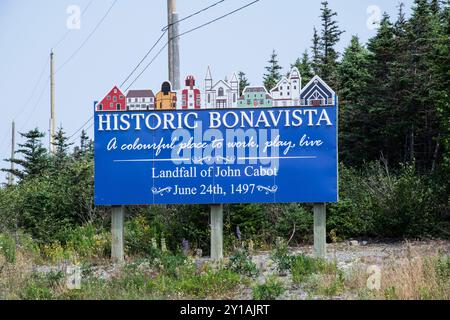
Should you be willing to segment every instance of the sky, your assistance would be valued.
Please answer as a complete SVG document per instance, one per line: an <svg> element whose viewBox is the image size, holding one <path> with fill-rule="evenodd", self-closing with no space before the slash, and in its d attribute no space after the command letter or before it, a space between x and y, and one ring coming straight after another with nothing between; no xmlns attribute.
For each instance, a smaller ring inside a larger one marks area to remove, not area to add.
<svg viewBox="0 0 450 320"><path fill-rule="evenodd" d="M0 169L10 165L2 159L10 157L11 143L11 122L15 120L17 132L25 132L37 127L47 135L43 143L48 147L49 114L50 110L49 55L53 47L55 60L55 100L57 125L63 127L69 137L93 115L93 101L101 100L113 86L121 84L161 34L161 30L167 23L166 0L118 0L98 28L92 32L115 0L0 0L0 85L3 95L0 108ZM198 85L202 90L207 67L211 67L212 76L215 81L228 77L235 71L244 71L252 85L260 85L272 50L276 50L284 74L290 66L305 50L310 48L314 26L320 30L320 0L260 0L256 4L214 23L180 38L181 82L189 73L195 76ZM381 13L386 12L394 19L397 14L399 2L392 0L329 0L329 7L336 12L340 28L345 30L337 49L342 52L349 43L352 35L358 35L361 41L365 42L377 32L370 22L380 19ZM151 89L156 93L167 78L167 49L165 49L133 85L133 89ZM183 32L209 21L248 3L253 0L226 0L205 12L179 24L179 30ZM218 1L217 0L177 0L177 12L181 19ZM165 42L165 37L147 59L143 66L151 60ZM404 0L406 14L410 15L412 0ZM84 12L76 24L77 10ZM0 183L5 181L6 174L0 172ZM23 142L18 133L16 139L18 143ZM91 127L87 132L92 138L93 132ZM138 75L140 69L131 79Z"/></svg>

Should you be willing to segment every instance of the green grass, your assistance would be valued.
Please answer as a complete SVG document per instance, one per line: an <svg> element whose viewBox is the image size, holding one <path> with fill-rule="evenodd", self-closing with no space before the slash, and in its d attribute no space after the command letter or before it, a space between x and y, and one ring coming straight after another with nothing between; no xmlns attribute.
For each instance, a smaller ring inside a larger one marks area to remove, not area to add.
<svg viewBox="0 0 450 320"><path fill-rule="evenodd" d="M254 286L252 291L254 300L274 300L280 296L285 292L285 288L283 287L282 283L278 281L275 277L268 277L265 283Z"/></svg>

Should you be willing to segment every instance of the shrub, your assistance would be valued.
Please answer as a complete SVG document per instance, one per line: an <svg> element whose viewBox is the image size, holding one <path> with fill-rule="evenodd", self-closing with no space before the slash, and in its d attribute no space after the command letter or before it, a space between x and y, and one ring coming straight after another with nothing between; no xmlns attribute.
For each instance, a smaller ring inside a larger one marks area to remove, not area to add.
<svg viewBox="0 0 450 320"><path fill-rule="evenodd" d="M30 278L27 283L25 287L21 298L27 300L47 300L54 299L56 296L55 292L61 285L64 276L63 272L51 272L46 275L34 273Z"/></svg>
<svg viewBox="0 0 450 320"><path fill-rule="evenodd" d="M152 245L152 239L157 236L155 231L150 225L145 216L141 215L137 215L137 216L129 220L125 224L125 239L126 251L130 254L146 254L151 256L155 256L155 249Z"/></svg>
<svg viewBox="0 0 450 320"><path fill-rule="evenodd" d="M301 283L305 281L310 275L315 274L323 273L330 274L338 272L336 265L334 263L330 263L323 259L310 257L303 254L299 254L292 258L291 271L294 283Z"/></svg>
<svg viewBox="0 0 450 320"><path fill-rule="evenodd" d="M234 252L229 258L229 262L227 264L226 268L232 271L246 276L255 278L259 275L259 271L255 263L253 262L249 253L245 248L237 248Z"/></svg>
<svg viewBox="0 0 450 320"><path fill-rule="evenodd" d="M311 231L313 227L313 217L312 213L307 210L302 204L290 203L291 204L282 205L282 213L276 220L274 227L276 234L281 237L289 237L292 235L291 241L294 243L299 243L303 241L311 240L312 236ZM295 234L293 232L295 227Z"/></svg>
<svg viewBox="0 0 450 320"><path fill-rule="evenodd" d="M70 249L65 248L58 242L56 241L51 244L41 246L42 250L41 251L43 256L51 262L54 263L61 263L67 261L77 262L77 257L75 252Z"/></svg>
<svg viewBox="0 0 450 320"><path fill-rule="evenodd" d="M7 262L11 263L15 263L16 259L16 243L12 235L8 234L0 234L0 254L2 254L5 258Z"/></svg>
<svg viewBox="0 0 450 320"><path fill-rule="evenodd" d="M264 284L259 284L254 287L252 291L254 300L274 300L280 296L285 292L285 290L283 286L274 276L267 278L267 279Z"/></svg>
<svg viewBox="0 0 450 320"><path fill-rule="evenodd" d="M277 270L282 274L283 274L288 270L291 268L293 257L294 256L290 255L288 246L286 241L281 238L277 238L276 244L275 248L271 254L271 259L275 262L277 266Z"/></svg>
<svg viewBox="0 0 450 320"><path fill-rule="evenodd" d="M87 259L106 257L110 255L111 241L111 235L104 230L99 230L92 224L87 224L85 225L76 227L68 231L66 235L67 239L66 246L71 252L76 252L79 257Z"/></svg>

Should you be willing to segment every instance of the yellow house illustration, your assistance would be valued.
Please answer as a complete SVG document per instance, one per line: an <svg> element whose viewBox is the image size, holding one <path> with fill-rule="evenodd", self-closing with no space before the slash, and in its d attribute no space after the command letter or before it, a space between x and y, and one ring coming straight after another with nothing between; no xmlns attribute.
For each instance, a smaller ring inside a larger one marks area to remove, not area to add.
<svg viewBox="0 0 450 320"><path fill-rule="evenodd" d="M177 98L176 92L171 91L171 83L168 81L164 81L161 87L161 91L157 93L156 97L155 106L155 110L176 110Z"/></svg>

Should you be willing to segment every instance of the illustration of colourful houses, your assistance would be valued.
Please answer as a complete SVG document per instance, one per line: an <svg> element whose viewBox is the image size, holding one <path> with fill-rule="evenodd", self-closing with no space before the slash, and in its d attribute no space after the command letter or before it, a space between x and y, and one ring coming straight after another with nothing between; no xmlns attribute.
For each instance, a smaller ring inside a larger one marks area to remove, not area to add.
<svg viewBox="0 0 450 320"><path fill-rule="evenodd" d="M153 110L155 106L155 98L154 94L152 90L130 90L127 94L126 98L127 102L127 111L142 111Z"/></svg>
<svg viewBox="0 0 450 320"><path fill-rule="evenodd" d="M96 110L99 111L126 111L127 108L126 103L125 97L121 91L119 90L117 86L114 86L112 90L107 94L101 102L96 105Z"/></svg>
<svg viewBox="0 0 450 320"><path fill-rule="evenodd" d="M185 81L185 88L181 90L179 95L181 98L181 103L177 104L177 109L201 109L201 93L199 89L195 85L195 79L192 75L188 75Z"/></svg>
<svg viewBox="0 0 450 320"><path fill-rule="evenodd" d="M273 99L264 86L247 86L243 91L242 96L238 100L238 105L240 108L261 107L273 107Z"/></svg>
<svg viewBox="0 0 450 320"><path fill-rule="evenodd" d="M320 77L316 75L310 81L301 91L300 96L300 106L330 106L335 105L337 97L335 93Z"/></svg>
<svg viewBox="0 0 450 320"><path fill-rule="evenodd" d="M301 78L300 73L296 67L293 67L290 72L289 77L283 76L282 78L273 89L270 90L270 93L273 99L273 107L300 106Z"/></svg>
<svg viewBox="0 0 450 320"><path fill-rule="evenodd" d="M161 87L161 91L157 93L156 97L155 106L155 110L174 110L176 109L177 101L177 96L176 92L173 92L171 88L171 83L168 81L164 81L166 82L163 82Z"/></svg>
<svg viewBox="0 0 450 320"><path fill-rule="evenodd" d="M213 84L213 80L211 74L210 68L208 67L205 79L205 108L233 108L237 107L238 103L239 89L239 82L236 73L233 73L230 81L226 80L220 80Z"/></svg>

